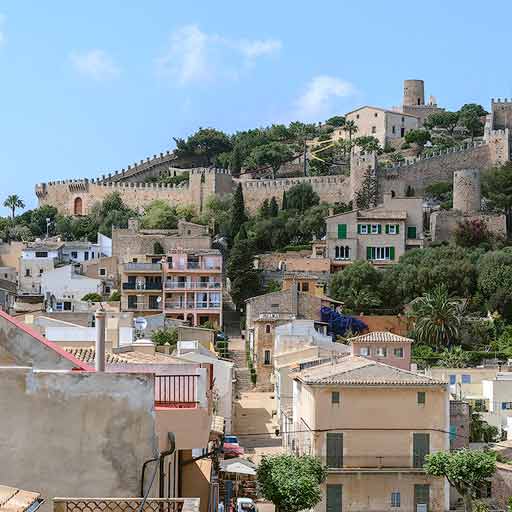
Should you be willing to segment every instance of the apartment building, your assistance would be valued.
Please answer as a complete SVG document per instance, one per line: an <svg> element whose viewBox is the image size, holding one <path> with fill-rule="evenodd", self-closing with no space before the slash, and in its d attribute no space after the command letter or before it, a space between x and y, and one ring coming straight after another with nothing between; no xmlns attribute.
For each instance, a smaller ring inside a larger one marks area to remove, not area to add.
<svg viewBox="0 0 512 512"><path fill-rule="evenodd" d="M122 297L122 309L139 313L143 315L158 312L164 312L167 318L187 321L192 326L199 326L209 323L217 327L222 326L222 255L217 249L171 249L166 256L148 255L136 258L131 262L121 265Z"/></svg>
<svg viewBox="0 0 512 512"><path fill-rule="evenodd" d="M357 356L352 355L305 369L295 375L293 386L293 437L290 449L298 453L316 455L328 466L328 477L322 489L323 499L314 511L337 512L341 510L351 512L395 510L442 512L449 509L449 487L444 479L427 475L422 467L427 453L449 450L449 392L446 384L442 381Z"/></svg>
<svg viewBox="0 0 512 512"><path fill-rule="evenodd" d="M396 263L406 250L423 247L423 219L422 198L412 197L394 197L390 194L384 194L383 203L379 206L364 210L356 210L349 212L326 217L327 235L326 234L328 256L334 269L339 269L357 260L366 260L380 267L385 267Z"/></svg>

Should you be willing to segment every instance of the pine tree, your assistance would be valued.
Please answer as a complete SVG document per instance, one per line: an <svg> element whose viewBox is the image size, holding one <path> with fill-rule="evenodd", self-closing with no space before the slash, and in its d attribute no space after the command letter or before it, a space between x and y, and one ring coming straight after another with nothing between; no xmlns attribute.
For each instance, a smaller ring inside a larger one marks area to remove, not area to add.
<svg viewBox="0 0 512 512"><path fill-rule="evenodd" d="M231 210L231 219L230 223L231 229L231 240L235 240L235 238L239 231L241 227L247 220L247 216L245 211L244 200L243 196L242 185L239 183L234 195L233 202Z"/></svg>
<svg viewBox="0 0 512 512"><path fill-rule="evenodd" d="M261 217L266 218L268 218L270 215L270 208L268 199L265 199L262 204L260 208L260 213Z"/></svg>
<svg viewBox="0 0 512 512"><path fill-rule="evenodd" d="M376 206L377 202L377 180L375 174L372 170L367 170L365 173L362 184L360 190L356 192L355 202L358 209L366 209L371 208Z"/></svg>
<svg viewBox="0 0 512 512"><path fill-rule="evenodd" d="M269 212L271 217L277 217L278 215L279 209L276 198L273 195L272 197L269 206Z"/></svg>

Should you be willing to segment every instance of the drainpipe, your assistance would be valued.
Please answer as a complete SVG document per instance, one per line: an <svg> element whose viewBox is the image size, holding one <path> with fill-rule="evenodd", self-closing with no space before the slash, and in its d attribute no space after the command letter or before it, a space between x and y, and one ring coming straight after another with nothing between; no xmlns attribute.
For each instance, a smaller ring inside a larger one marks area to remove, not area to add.
<svg viewBox="0 0 512 512"><path fill-rule="evenodd" d="M175 452L176 446L175 440L175 436L173 432L168 432L168 440L170 447L169 449L165 451L160 453L159 460L159 498L164 498L165 482L165 458Z"/></svg>
<svg viewBox="0 0 512 512"><path fill-rule="evenodd" d="M95 312L96 334L95 357L95 366L96 372L105 372L105 322L106 314L104 310L99 310Z"/></svg>

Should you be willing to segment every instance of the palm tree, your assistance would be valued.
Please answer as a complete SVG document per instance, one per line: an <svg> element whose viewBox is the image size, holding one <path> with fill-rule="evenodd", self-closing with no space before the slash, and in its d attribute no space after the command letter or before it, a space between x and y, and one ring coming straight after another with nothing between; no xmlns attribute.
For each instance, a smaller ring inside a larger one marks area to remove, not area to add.
<svg viewBox="0 0 512 512"><path fill-rule="evenodd" d="M431 292L417 298L411 303L412 307L412 315L415 319L415 326L414 328L418 341L433 345L437 348L444 346L448 346L459 337L462 314L462 305L461 301L450 298L448 291L444 285L440 285Z"/></svg>
<svg viewBox="0 0 512 512"><path fill-rule="evenodd" d="M358 128L354 120L347 120L343 126L342 129L349 134L349 141L352 141L352 134L357 132Z"/></svg>
<svg viewBox="0 0 512 512"><path fill-rule="evenodd" d="M15 217L15 212L16 208L24 208L25 206L24 202L23 201L18 195L14 194L8 196L4 202L3 206L12 210L12 219L16 218Z"/></svg>

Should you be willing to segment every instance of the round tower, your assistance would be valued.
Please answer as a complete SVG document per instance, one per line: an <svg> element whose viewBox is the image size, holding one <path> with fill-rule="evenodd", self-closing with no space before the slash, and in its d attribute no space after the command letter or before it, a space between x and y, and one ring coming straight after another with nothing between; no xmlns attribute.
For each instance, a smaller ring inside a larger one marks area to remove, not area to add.
<svg viewBox="0 0 512 512"><path fill-rule="evenodd" d="M453 182L453 209L458 210L464 214L471 214L480 211L481 205L480 172L478 169L466 169L462 170L454 171Z"/></svg>
<svg viewBox="0 0 512 512"><path fill-rule="evenodd" d="M404 80L403 106L418 106L424 105L424 80Z"/></svg>

